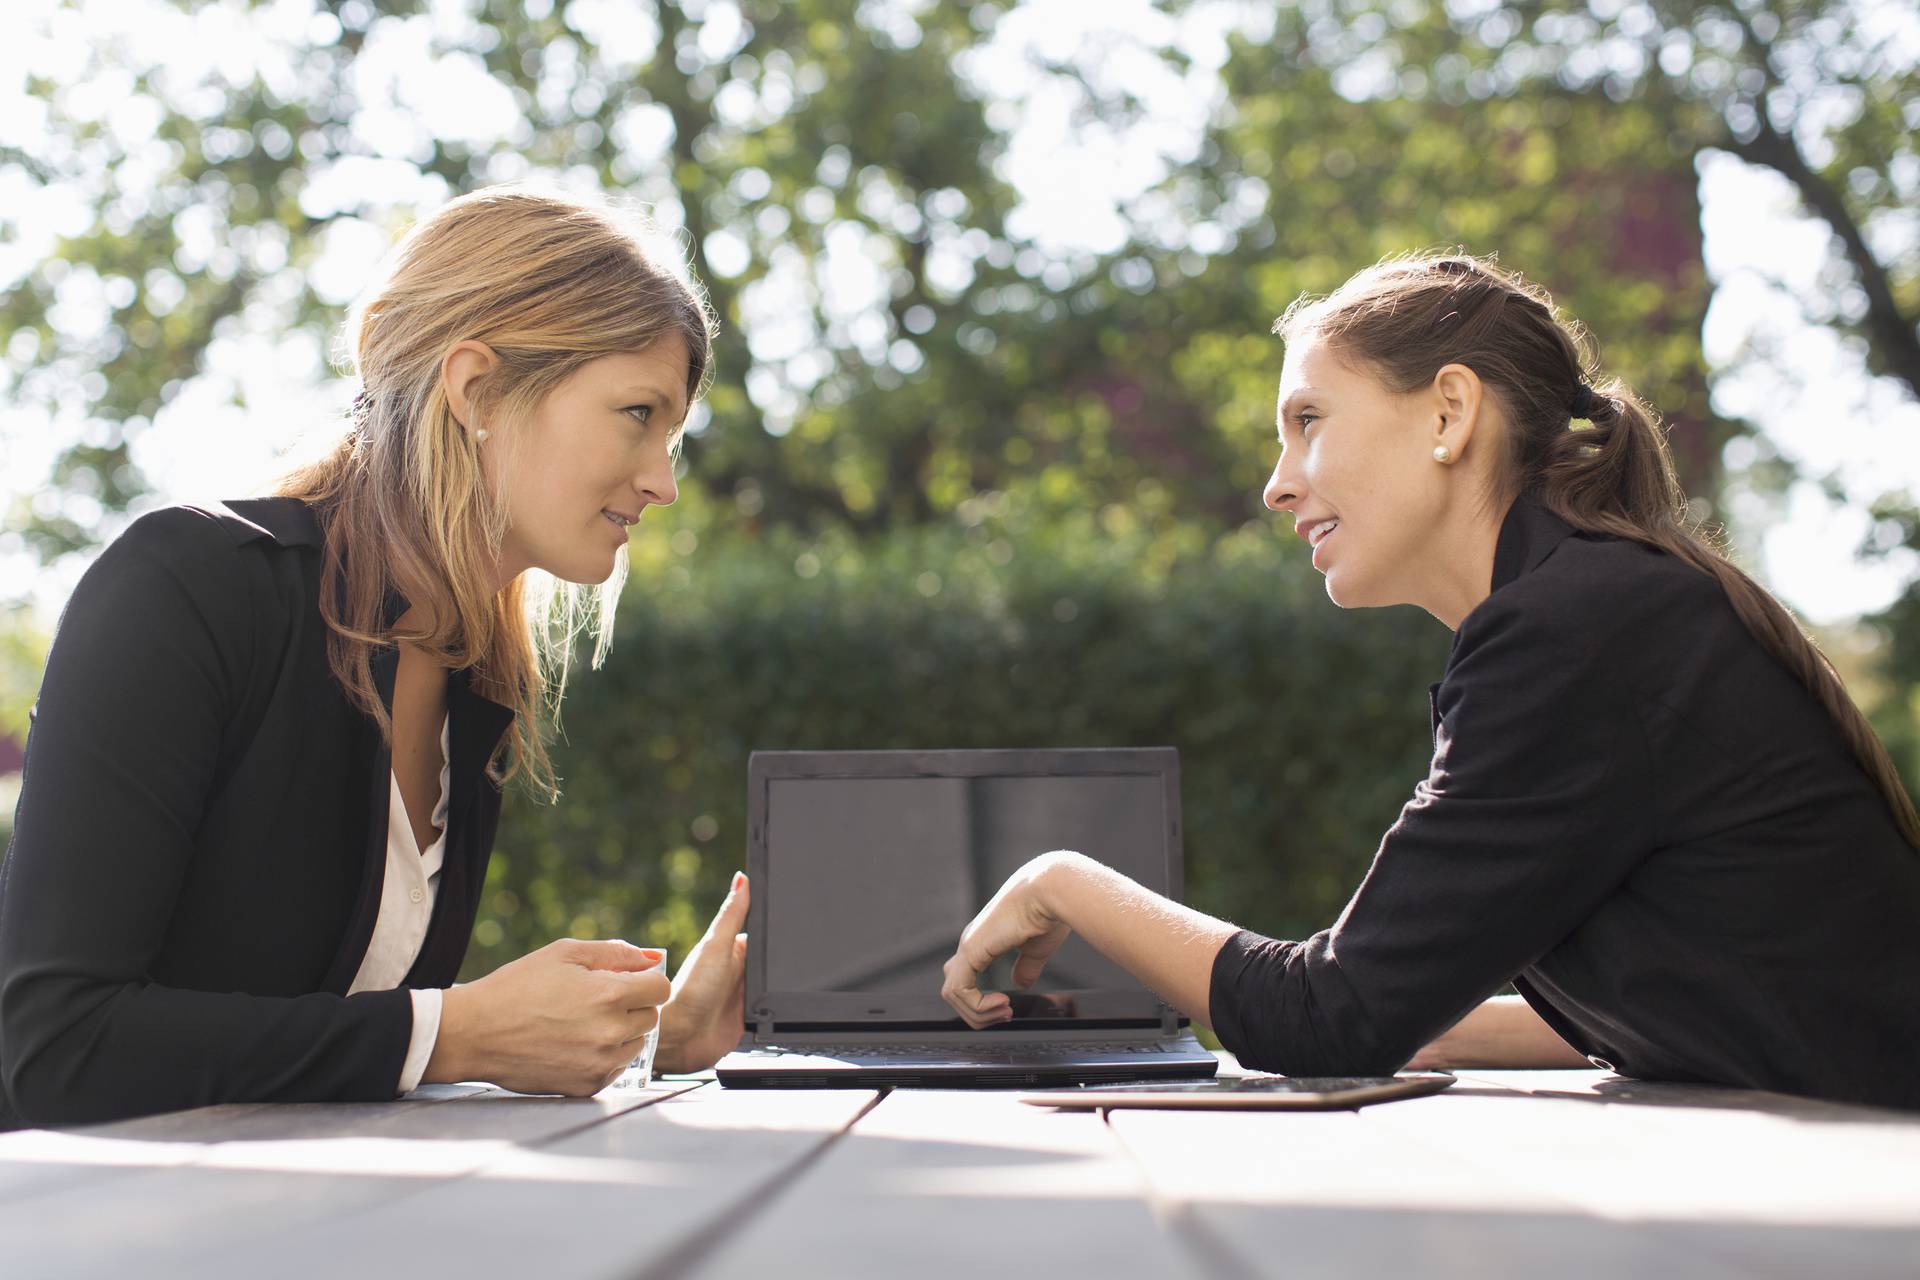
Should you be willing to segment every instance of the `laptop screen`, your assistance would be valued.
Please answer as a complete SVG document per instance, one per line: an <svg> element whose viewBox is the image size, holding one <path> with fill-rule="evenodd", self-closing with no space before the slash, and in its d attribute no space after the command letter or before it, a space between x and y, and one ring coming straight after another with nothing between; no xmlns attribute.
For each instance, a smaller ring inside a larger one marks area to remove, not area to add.
<svg viewBox="0 0 1920 1280"><path fill-rule="evenodd" d="M1170 749L1132 751L877 753L777 753L784 769L766 770L770 752L755 756L763 813L754 833L762 864L754 896L761 964L750 1019L778 1023L915 1024L916 1029L965 1028L939 994L943 964L953 953L962 929L1014 871L1040 852L1078 849L1160 893L1178 893L1177 757ZM982 978L982 986L1009 992L1016 1016L995 1031L1158 1021L1163 1007L1153 993L1078 937L1071 937L1050 960L1040 980L1024 992L1010 985L1011 956L1000 958ZM849 776L834 765L855 757L863 772Z"/></svg>

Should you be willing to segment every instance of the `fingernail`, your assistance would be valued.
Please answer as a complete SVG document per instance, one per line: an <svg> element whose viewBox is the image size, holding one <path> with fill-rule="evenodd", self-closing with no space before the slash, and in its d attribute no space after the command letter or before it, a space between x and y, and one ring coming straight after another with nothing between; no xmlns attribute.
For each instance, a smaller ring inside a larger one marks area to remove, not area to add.
<svg viewBox="0 0 1920 1280"><path fill-rule="evenodd" d="M736 871L731 884L731 892L738 892L744 883L746 878L744 872Z"/></svg>

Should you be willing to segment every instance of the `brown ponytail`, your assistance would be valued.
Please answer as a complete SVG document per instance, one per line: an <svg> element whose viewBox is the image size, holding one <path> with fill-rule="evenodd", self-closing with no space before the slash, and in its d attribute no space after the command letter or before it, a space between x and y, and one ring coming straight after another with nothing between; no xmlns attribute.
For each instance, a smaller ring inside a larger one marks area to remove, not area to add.
<svg viewBox="0 0 1920 1280"><path fill-rule="evenodd" d="M1429 383L1443 364L1462 363L1475 370L1500 402L1510 426L1506 464L1499 469L1500 508L1524 490L1577 529L1623 537L1660 549L1716 579L1754 638L1807 688L1833 720L1863 770L1880 791L1908 845L1920 850L1920 815L1887 751L1824 654L1781 603L1728 559L1713 536L1692 523L1656 413L1618 379L1599 379L1593 340L1576 321L1560 319L1546 290L1484 259L1458 254L1396 257L1360 273L1327 298L1297 300L1273 327L1289 341L1312 332L1383 373L1394 390L1406 393ZM1586 424L1573 423L1569 407L1580 401L1583 386L1592 391Z"/></svg>

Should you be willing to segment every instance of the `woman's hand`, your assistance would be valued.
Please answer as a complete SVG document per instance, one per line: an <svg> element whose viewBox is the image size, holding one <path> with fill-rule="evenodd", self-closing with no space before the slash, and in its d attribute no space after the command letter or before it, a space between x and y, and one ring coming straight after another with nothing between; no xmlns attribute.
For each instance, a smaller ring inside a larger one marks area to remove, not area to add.
<svg viewBox="0 0 1920 1280"><path fill-rule="evenodd" d="M1043 889L1049 875L1059 875L1078 854L1058 850L1032 859L1011 876L962 933L956 953L945 963L941 995L972 1028L979 1030L1011 1019L1011 1000L1002 992L981 992L977 979L999 955L1016 949L1020 952L1012 970L1013 983L1024 989L1038 979L1048 959L1064 943L1072 930L1055 914Z"/></svg>
<svg viewBox="0 0 1920 1280"><path fill-rule="evenodd" d="M1133 975L1174 1008L1206 1024L1210 975L1215 958L1235 927L1152 892L1097 860L1064 849L1039 856L1016 871L962 933L957 951L944 967L942 997L976 1030L1010 1020L1013 1002L1004 993L980 991L978 978L998 955L1018 950L1012 980L1023 989L1037 981L1049 959L1072 933Z"/></svg>
<svg viewBox="0 0 1920 1280"><path fill-rule="evenodd" d="M749 887L746 875L737 872L729 892L706 932L683 963L673 983L673 994L662 1012L662 1030L654 1064L657 1072L680 1074L705 1070L737 1046L743 1031L744 970L747 940L744 930L749 902Z"/></svg>
<svg viewBox="0 0 1920 1280"><path fill-rule="evenodd" d="M640 1049L643 1036L656 1025L671 988L660 967L661 953L616 940L587 941L566 938L514 961L475 982L448 989L443 996L441 1026L422 1082L488 1081L517 1092L590 1096L618 1077Z"/></svg>

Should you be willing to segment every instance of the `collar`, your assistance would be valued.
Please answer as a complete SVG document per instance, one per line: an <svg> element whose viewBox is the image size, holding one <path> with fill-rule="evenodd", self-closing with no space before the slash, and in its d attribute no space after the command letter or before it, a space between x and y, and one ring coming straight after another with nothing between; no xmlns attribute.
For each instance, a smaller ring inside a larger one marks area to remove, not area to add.
<svg viewBox="0 0 1920 1280"><path fill-rule="evenodd" d="M201 508L209 514L226 517L221 521L239 545L265 537L282 546L324 546L324 537L309 503L295 497L273 497L223 501L217 509ZM491 754L500 737L516 718L514 710L474 690L470 669L449 671L450 732L455 738L455 763L477 769ZM397 667L397 649L390 644L374 651L372 665L376 687L389 709L392 705L393 683ZM389 584L384 594L382 608L382 631L389 631L411 605L407 598Z"/></svg>
<svg viewBox="0 0 1920 1280"><path fill-rule="evenodd" d="M312 507L297 497L254 497L228 500L204 512L218 517L238 544L268 537L281 547L321 547L325 541ZM485 696L472 686L472 671L447 672L447 713L451 718L449 733L455 737L454 756L465 756L468 768L480 768L516 716L512 708ZM394 675L399 665L399 651L388 645L372 652L372 680L389 709L394 705ZM390 585L380 604L381 631L391 631L410 605L408 599Z"/></svg>
<svg viewBox="0 0 1920 1280"><path fill-rule="evenodd" d="M225 500L213 508L200 508L211 515L228 517L221 521L239 545L264 537L282 546L323 546L323 536L317 519L306 501L292 497L267 497L254 499Z"/></svg>
<svg viewBox="0 0 1920 1280"><path fill-rule="evenodd" d="M1497 536L1489 597L1537 568L1568 538L1579 533L1573 526L1549 510L1529 491L1524 491L1512 501ZM1449 647L1448 670L1452 668L1469 621L1487 606L1483 599L1467 615L1456 629ZM1438 686L1431 691L1437 694Z"/></svg>
<svg viewBox="0 0 1920 1280"><path fill-rule="evenodd" d="M510 707L485 696L472 686L472 668L449 669L447 682L450 737L454 740L449 762L456 768L479 768L490 757L502 734L513 724L517 713ZM391 711L398 663L397 643L389 642L376 649L371 656L371 674L383 702ZM390 631L411 606L409 600L391 583L386 587L382 607L383 634Z"/></svg>
<svg viewBox="0 0 1920 1280"><path fill-rule="evenodd" d="M454 777L462 779L480 773L491 758L502 737L516 720L516 712L473 688L471 668L449 669L446 682L449 746L448 763ZM389 643L375 650L370 659L371 674L380 698L391 715L398 664L398 645ZM389 608L398 599L398 609L391 615L396 618L405 611L406 601L389 592Z"/></svg>
<svg viewBox="0 0 1920 1280"><path fill-rule="evenodd" d="M1577 533L1573 526L1549 510L1530 492L1522 492L1514 501L1504 519L1497 538L1490 593L1495 592L1538 567L1567 538Z"/></svg>

